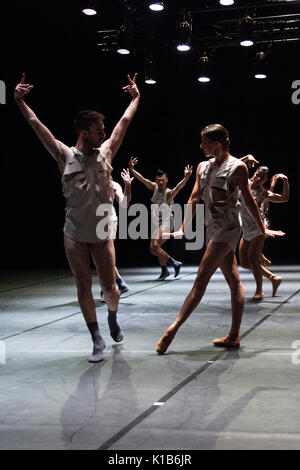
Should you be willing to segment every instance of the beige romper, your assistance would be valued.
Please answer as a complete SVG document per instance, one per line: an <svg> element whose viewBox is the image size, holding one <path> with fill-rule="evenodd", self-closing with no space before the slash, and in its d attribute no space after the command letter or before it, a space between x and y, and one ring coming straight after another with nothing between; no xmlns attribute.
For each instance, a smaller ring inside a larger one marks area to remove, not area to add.
<svg viewBox="0 0 300 470"><path fill-rule="evenodd" d="M232 249L234 253L241 233L240 212L240 204L238 200L238 188L231 188L229 182L230 177L240 164L240 160L230 156L219 166L216 164L216 160L213 158L201 164L200 181L202 192L202 198L205 204L206 243L207 245L210 241L227 243ZM212 192L213 188L223 192L225 197L220 201L214 203Z"/></svg>
<svg viewBox="0 0 300 470"><path fill-rule="evenodd" d="M94 148L90 154L84 154L74 147L69 148L66 155L66 162L62 179L62 183L63 193L66 199L66 209L64 232L68 237L77 241L85 243L98 243L115 237L115 233L117 228L117 218L115 210L113 206L114 193L114 189L111 177L112 167L109 162L110 152L104 141L100 148ZM99 229L97 234L97 224L106 217L108 221L106 228L108 231L99 237ZM97 209L104 204L105 211L103 215L96 215ZM74 174L76 175L69 179L68 176Z"/></svg>

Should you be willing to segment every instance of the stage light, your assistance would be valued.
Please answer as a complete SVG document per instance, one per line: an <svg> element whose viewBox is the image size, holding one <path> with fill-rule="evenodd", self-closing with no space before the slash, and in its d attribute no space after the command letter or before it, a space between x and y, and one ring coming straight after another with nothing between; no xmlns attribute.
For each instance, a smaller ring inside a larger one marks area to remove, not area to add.
<svg viewBox="0 0 300 470"><path fill-rule="evenodd" d="M210 77L204 76L199 76L198 79L199 82L205 83L210 82L211 78L210 80Z"/></svg>
<svg viewBox="0 0 300 470"><path fill-rule="evenodd" d="M191 17L185 13L184 13L182 17L182 20L177 23L177 46L176 46L178 51L183 52L189 51L191 49L190 40L192 29L192 24Z"/></svg>
<svg viewBox="0 0 300 470"><path fill-rule="evenodd" d="M154 85L158 82L156 80L155 65L152 57L148 57L150 58L147 58L145 66L145 83L149 85Z"/></svg>
<svg viewBox="0 0 300 470"><path fill-rule="evenodd" d="M88 16L92 16L97 14L97 0L85 0L85 8L82 9L82 13Z"/></svg>
<svg viewBox="0 0 300 470"><path fill-rule="evenodd" d="M190 50L191 48L189 44L187 43L181 43L183 44L178 44L177 46L177 50L181 52L185 52Z"/></svg>
<svg viewBox="0 0 300 470"><path fill-rule="evenodd" d="M241 37L240 44L241 46L248 47L253 46L254 43L253 38L253 32L254 26L253 19L248 16L246 16L241 19L239 30L240 30L240 39Z"/></svg>
<svg viewBox="0 0 300 470"><path fill-rule="evenodd" d="M267 78L267 68L266 57L266 53L262 51L258 51L260 52L257 52L255 61L254 66L254 77L257 79L263 79Z"/></svg>
<svg viewBox="0 0 300 470"><path fill-rule="evenodd" d="M163 2L158 2L150 1L152 2L148 2L148 6L152 11L157 12L164 10L165 7Z"/></svg>
<svg viewBox="0 0 300 470"><path fill-rule="evenodd" d="M211 81L211 79L209 69L209 62L208 57L206 53L203 53L199 60L200 66L200 72L198 76L197 80L202 83L207 83Z"/></svg>
<svg viewBox="0 0 300 470"><path fill-rule="evenodd" d="M96 15L97 13L97 11L93 9L85 8L87 9L83 9L82 11L85 15L89 16Z"/></svg>
<svg viewBox="0 0 300 470"><path fill-rule="evenodd" d="M126 55L130 54L130 50L125 48L118 47L117 50L117 52L121 55Z"/></svg>
<svg viewBox="0 0 300 470"><path fill-rule="evenodd" d="M120 29L118 37L117 48L117 52L122 55L126 55L130 54L130 48L131 42L130 33L128 29L124 24Z"/></svg>
<svg viewBox="0 0 300 470"><path fill-rule="evenodd" d="M224 6L229 6L234 4L234 0L220 0L220 4Z"/></svg>

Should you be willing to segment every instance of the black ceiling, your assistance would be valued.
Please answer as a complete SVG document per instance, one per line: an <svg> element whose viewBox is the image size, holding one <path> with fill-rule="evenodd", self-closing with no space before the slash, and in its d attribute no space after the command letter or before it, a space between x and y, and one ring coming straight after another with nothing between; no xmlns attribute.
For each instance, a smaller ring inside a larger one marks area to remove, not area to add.
<svg viewBox="0 0 300 470"><path fill-rule="evenodd" d="M192 33L191 40L193 48L201 50L209 48L213 49L239 46L239 25L241 18L247 15L253 19L255 44L278 43L300 40L300 1L280 1L268 0L264 1L236 0L234 5L229 7L221 6L218 0L210 1L202 0L173 0L165 1L166 9L159 13L153 13L147 7L147 1L135 0L120 0L115 11L115 18L110 24L110 29L119 28L124 22L132 33L133 45L138 50L144 48L157 49L174 47L176 40L176 26L186 12L192 23ZM117 38L113 32L107 34L103 32L98 35L105 38L107 46ZM105 12L103 2L103 13Z"/></svg>
<svg viewBox="0 0 300 470"><path fill-rule="evenodd" d="M75 49L80 45L93 46L113 52L120 27L126 24L130 30L133 42L133 48L138 52L150 49L158 51L171 49L175 46L176 36L176 26L184 10L189 13L192 21L192 35L191 39L194 50L224 48L239 46L238 26L242 16L249 15L254 21L254 38L257 44L298 42L300 38L300 1L257 0L236 0L234 5L230 7L221 6L218 0L165 0L166 9L160 13L153 13L147 7L147 0L98 0L98 12L96 16L88 17L82 14L82 6L86 5L89 0L62 0L42 1L36 0L20 1L12 0L1 6L1 17L0 45L1 49L26 48L30 47L39 48L60 44L62 48L67 44L73 44ZM96 46L103 43L107 47ZM101 34L97 31L110 31Z"/></svg>

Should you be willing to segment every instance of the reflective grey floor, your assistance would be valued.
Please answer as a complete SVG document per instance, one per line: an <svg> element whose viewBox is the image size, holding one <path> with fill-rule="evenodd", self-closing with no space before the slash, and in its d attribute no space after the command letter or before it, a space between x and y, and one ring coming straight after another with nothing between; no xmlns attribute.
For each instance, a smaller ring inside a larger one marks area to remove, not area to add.
<svg viewBox="0 0 300 470"><path fill-rule="evenodd" d="M95 276L94 288L99 325L107 343L103 363L92 365L86 361L91 351L91 341L77 303L73 278L68 271L1 272L0 303L0 449L128 449L132 450L153 449L300 449L300 327L300 266L272 266L272 271L285 277L275 298L271 296L271 283L266 279L264 285L265 297L262 303L253 303L254 283L251 273L240 269L246 295L245 312L242 328L243 339L240 351L226 351L212 346L212 340L228 332L231 316L229 291L219 270L213 277L202 302L178 333L167 354L159 357L155 352L155 344L167 326L174 320L195 276L196 268L184 266L179 279L154 282L159 273L157 267L121 270L131 289L120 301L119 319L126 338L120 345L113 344L106 323L106 307L99 303L99 290Z"/></svg>

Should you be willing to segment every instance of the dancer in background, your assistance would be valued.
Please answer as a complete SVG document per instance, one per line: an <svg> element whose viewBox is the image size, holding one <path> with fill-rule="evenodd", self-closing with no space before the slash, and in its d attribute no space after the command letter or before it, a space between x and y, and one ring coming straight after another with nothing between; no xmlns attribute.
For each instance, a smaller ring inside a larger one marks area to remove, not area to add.
<svg viewBox="0 0 300 470"><path fill-rule="evenodd" d="M166 279L170 274L167 265L173 266L174 270L174 277L178 277L182 263L172 258L162 247L167 239L161 235L165 232L169 232L174 229L173 224L172 204L174 203L174 198L185 185L192 173L192 168L188 164L185 168L184 173L184 178L172 189L167 188L168 180L167 174L161 170L157 170L155 177L155 182L147 179L134 169L134 167L138 162L137 158L131 157L129 164L129 168L131 173L149 189L154 192L151 199L153 211L153 220L157 219L157 223L153 232L151 235L150 252L159 259L158 260L161 267L161 273L157 280L161 281ZM165 217L163 217L159 209L163 207L168 209L166 214L165 209L164 212Z"/></svg>
<svg viewBox="0 0 300 470"><path fill-rule="evenodd" d="M114 189L114 197L122 208L128 208L129 204L131 200L131 184L134 178L130 176L129 169L122 169L121 176L124 183L124 194L120 184L116 182L111 178ZM116 283L120 292L120 296L124 293L128 292L129 288L125 280L121 276L118 270L115 266L115 275ZM100 296L100 302L105 303L104 295L101 289ZM115 227L115 234L117 230L117 227Z"/></svg>
<svg viewBox="0 0 300 470"><path fill-rule="evenodd" d="M67 201L64 231L64 243L66 255L71 269L75 278L79 304L93 341L93 352L88 362L98 362L103 360L103 351L106 345L101 335L96 315L95 302L91 291L92 281L90 262L90 254L93 259L108 308L108 323L111 335L115 342L119 342L124 338L117 321L117 313L119 298L119 293L115 283L115 252L113 239L108 239L105 233L102 239L97 232L97 225L106 215L96 216L97 209L103 205L111 207L111 226L115 223L113 211L113 205L114 189L110 178L112 169L111 163L122 142L128 127L136 112L139 104L140 94L136 84L136 73L132 79L128 76L129 85L123 87L123 91L131 95L131 101L109 138L105 141L106 135L104 129L104 116L100 112L89 110L80 111L74 120L74 124L78 135L77 141L74 147L69 147L55 138L49 130L26 103L23 98L32 90L33 86L25 83L25 74L23 74L21 81L15 88L15 100L22 114L33 129L45 147L57 162L62 175L63 191Z"/></svg>
<svg viewBox="0 0 300 470"><path fill-rule="evenodd" d="M251 270L256 282L256 290L252 300L258 301L262 300L264 296L262 288L263 276L267 277L272 282L272 295L275 296L278 288L282 281L282 278L273 274L266 265L269 260L264 261L262 255L262 251L264 243L264 236L260 228L252 218L247 209L242 194L241 197L241 213L243 234L239 246L239 253L240 263L243 268ZM283 181L283 190L282 194L278 194L266 189L264 186L268 179L269 169L265 166L259 166L249 182L251 192L260 209L265 226L269 227L269 222L266 218L266 214L262 209L264 204L272 202L277 203L283 203L289 201L289 184L288 179L285 175L281 174L274 175L273 180L273 187L279 178ZM240 160L245 162L252 161L252 155L247 155Z"/></svg>

